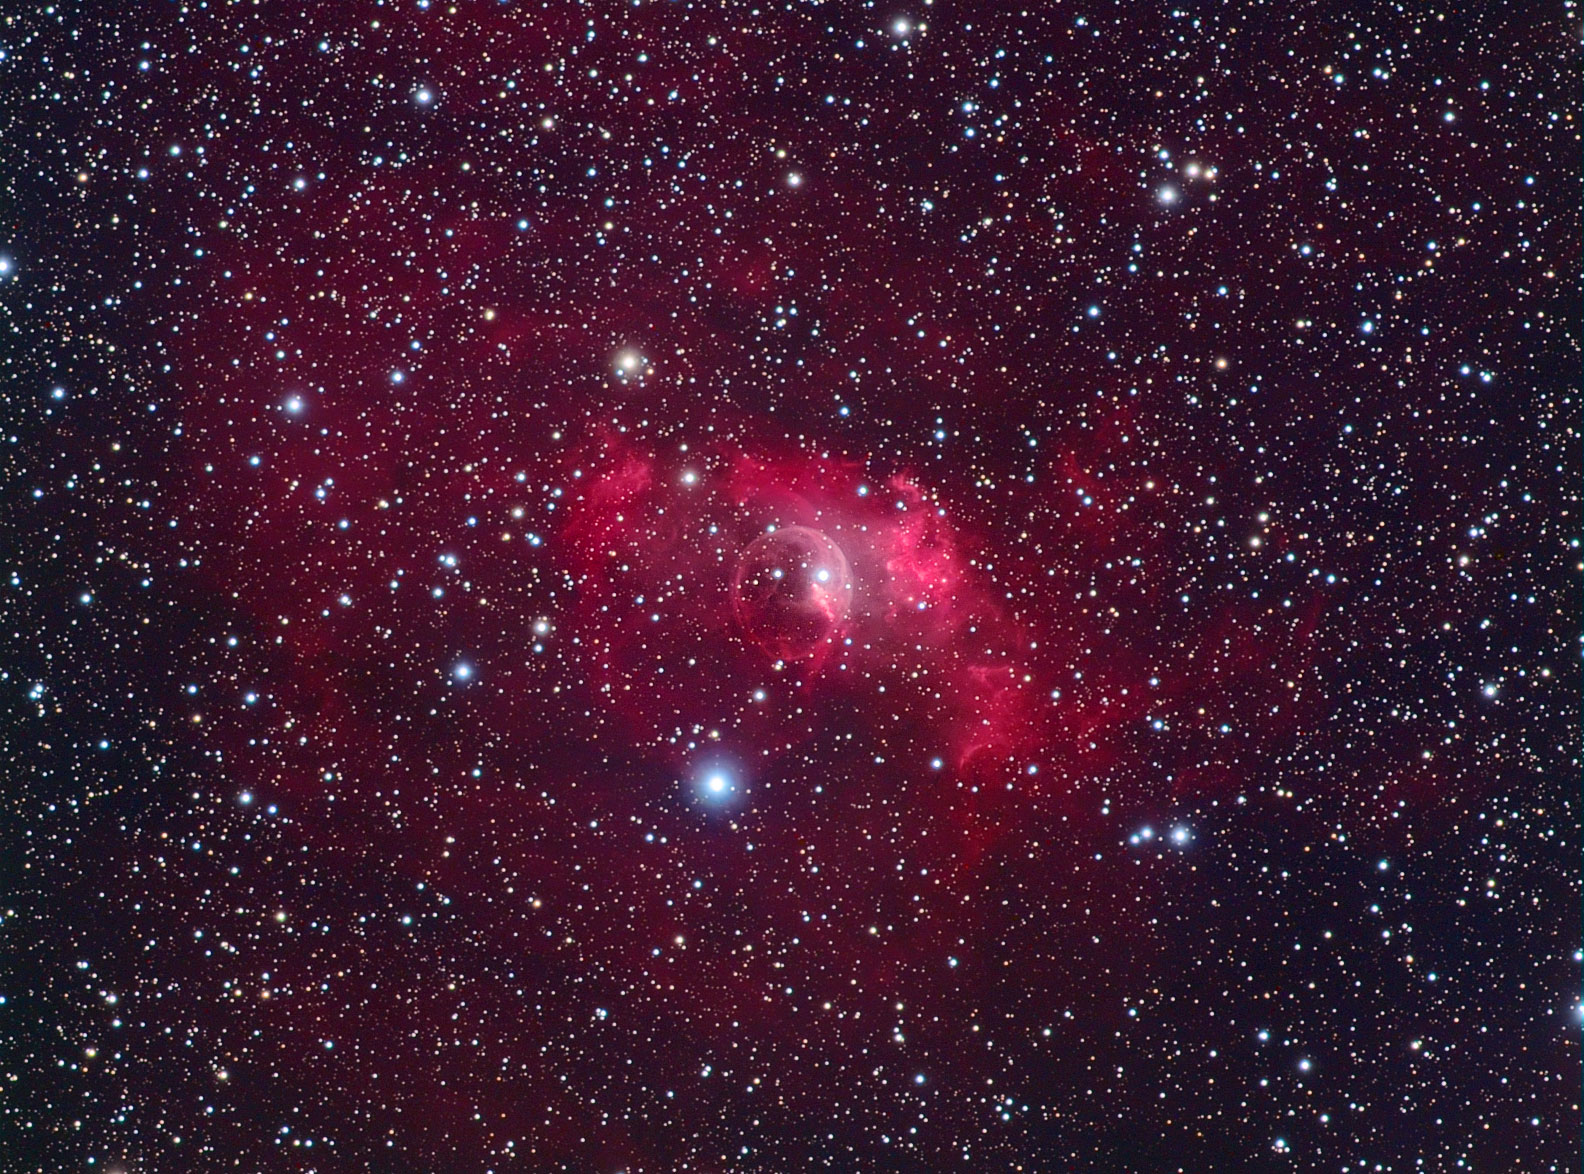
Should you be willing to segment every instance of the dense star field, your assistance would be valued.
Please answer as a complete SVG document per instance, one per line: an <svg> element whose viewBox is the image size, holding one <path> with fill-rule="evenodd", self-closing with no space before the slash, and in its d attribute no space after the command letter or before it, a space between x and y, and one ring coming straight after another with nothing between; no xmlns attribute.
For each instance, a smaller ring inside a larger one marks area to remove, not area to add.
<svg viewBox="0 0 1584 1174"><path fill-rule="evenodd" d="M1580 6L1068 3L362 0L330 4L178 2L15 6L0 18L0 764L0 1167L7 1171L731 1172L848 1171L1574 1171L1580 1165Z"/></svg>

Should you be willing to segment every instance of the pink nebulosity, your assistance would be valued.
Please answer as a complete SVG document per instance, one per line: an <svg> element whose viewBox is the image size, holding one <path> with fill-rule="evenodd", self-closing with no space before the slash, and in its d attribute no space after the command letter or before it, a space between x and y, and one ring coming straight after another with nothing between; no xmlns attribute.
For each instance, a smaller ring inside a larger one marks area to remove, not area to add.
<svg viewBox="0 0 1584 1174"><path fill-rule="evenodd" d="M943 503L909 474L871 475L860 462L830 455L718 442L674 454L652 449L619 434L606 434L574 457L582 485L567 503L566 534L577 548L575 629L598 698L620 722L626 738L685 757L699 735L713 730L725 743L734 729L757 749L793 750L826 721L850 724L878 703L908 741L942 754L955 769L994 772L1032 749L1059 739L1040 670L1026 662L1030 643Z"/></svg>

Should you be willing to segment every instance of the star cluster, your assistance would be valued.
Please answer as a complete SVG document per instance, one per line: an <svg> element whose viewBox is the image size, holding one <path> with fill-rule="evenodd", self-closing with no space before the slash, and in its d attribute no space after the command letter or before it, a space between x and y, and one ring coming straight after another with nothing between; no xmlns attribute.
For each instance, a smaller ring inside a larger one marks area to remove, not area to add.
<svg viewBox="0 0 1584 1174"><path fill-rule="evenodd" d="M1578 6L1123 5L671 0L352 0L341 4L178 2L156 5L31 4L0 17L0 501L5 883L0 912L0 1165L11 1171L1272 1171L1575 1170L1580 1162L1580 286Z"/></svg>

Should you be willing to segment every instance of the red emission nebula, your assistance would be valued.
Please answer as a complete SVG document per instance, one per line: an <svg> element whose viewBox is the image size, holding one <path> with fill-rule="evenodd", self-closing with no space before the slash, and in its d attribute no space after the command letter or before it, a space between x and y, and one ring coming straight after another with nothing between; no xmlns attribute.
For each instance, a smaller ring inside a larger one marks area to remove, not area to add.
<svg viewBox="0 0 1584 1174"><path fill-rule="evenodd" d="M681 445L662 455L607 436L573 478L588 483L569 504L567 527L580 556L570 622L583 636L595 690L617 716L626 737L680 761L706 743L742 743L750 757L797 750L837 713L847 720L884 683L879 703L893 722L907 721L909 738L927 737L956 773L970 774L981 757L1003 762L1046 737L1055 713L1028 667L1031 638L994 596L988 576L938 500L905 473L875 479L856 462L828 456L765 457L715 445ZM782 539L794 544L785 572L789 580L807 576L807 598L770 613L743 593L784 573L766 544ZM814 552L798 567L799 544Z"/></svg>

